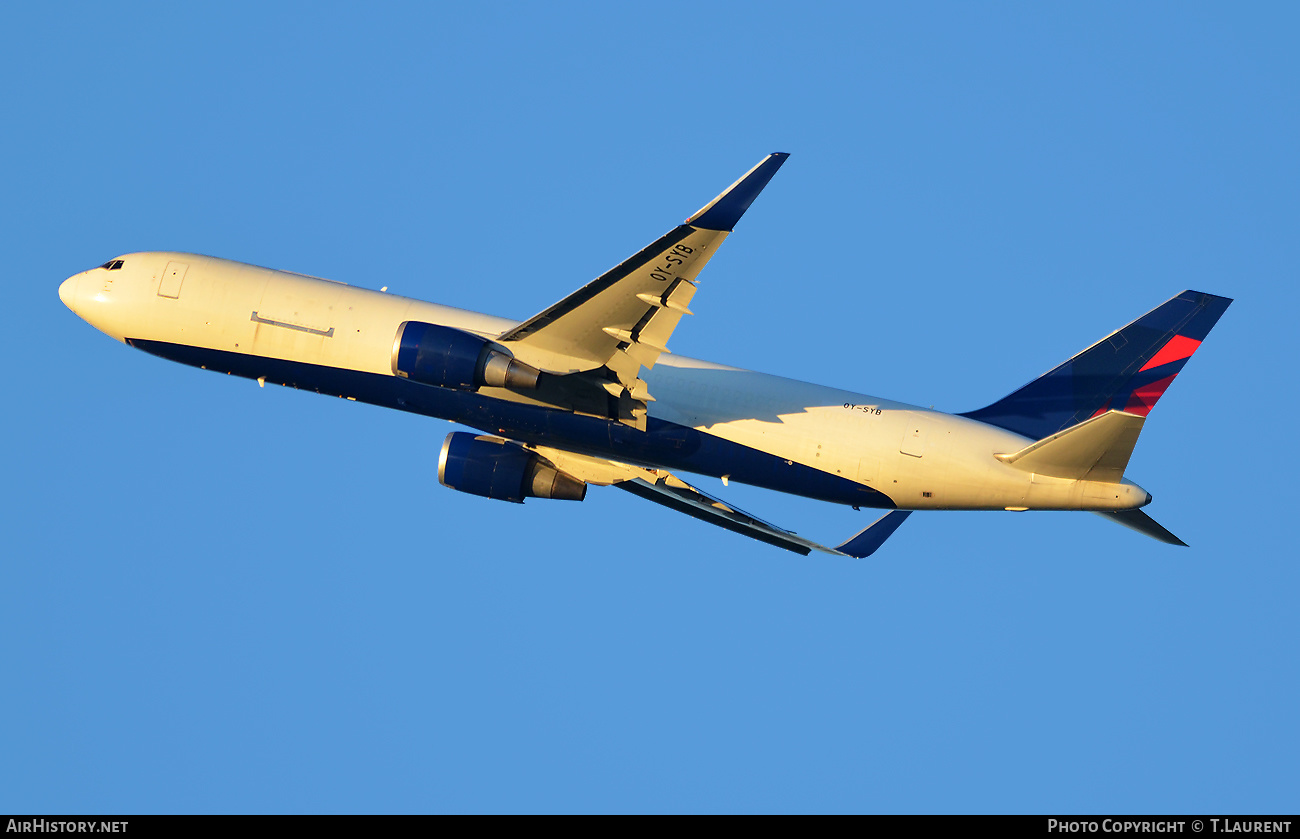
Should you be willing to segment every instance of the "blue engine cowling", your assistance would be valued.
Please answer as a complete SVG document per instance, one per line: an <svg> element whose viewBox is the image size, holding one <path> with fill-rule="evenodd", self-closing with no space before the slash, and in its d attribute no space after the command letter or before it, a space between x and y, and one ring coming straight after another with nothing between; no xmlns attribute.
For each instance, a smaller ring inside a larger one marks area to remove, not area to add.
<svg viewBox="0 0 1300 839"><path fill-rule="evenodd" d="M446 438L439 457L438 478L443 485L456 490L484 497L520 503L527 497L538 497L580 501L585 498L586 483L556 470L545 463L534 453L513 442L497 437L475 435L463 432L453 432Z"/></svg>
<svg viewBox="0 0 1300 839"><path fill-rule="evenodd" d="M517 389L533 389L537 387L540 371L514 359L501 347L481 337L455 328L422 322L409 321L401 324L395 338L392 355L392 368L395 375L425 384L453 388L501 387Z"/></svg>

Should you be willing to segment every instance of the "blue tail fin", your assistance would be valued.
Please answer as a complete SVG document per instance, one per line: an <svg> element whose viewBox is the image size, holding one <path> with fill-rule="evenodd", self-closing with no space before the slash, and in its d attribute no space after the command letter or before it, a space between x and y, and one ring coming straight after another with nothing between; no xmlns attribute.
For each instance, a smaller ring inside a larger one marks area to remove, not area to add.
<svg viewBox="0 0 1300 839"><path fill-rule="evenodd" d="M961 415L1038 440L1112 409L1145 417L1233 300L1189 289L996 403Z"/></svg>

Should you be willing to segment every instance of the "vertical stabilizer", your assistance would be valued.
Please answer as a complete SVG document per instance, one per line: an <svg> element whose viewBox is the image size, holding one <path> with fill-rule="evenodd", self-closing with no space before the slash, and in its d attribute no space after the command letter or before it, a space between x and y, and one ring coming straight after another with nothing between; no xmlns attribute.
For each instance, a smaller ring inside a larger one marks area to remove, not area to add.
<svg viewBox="0 0 1300 839"><path fill-rule="evenodd" d="M998 402L962 415L1038 440L1112 410L1145 418L1232 301L1224 297L1187 290Z"/></svg>

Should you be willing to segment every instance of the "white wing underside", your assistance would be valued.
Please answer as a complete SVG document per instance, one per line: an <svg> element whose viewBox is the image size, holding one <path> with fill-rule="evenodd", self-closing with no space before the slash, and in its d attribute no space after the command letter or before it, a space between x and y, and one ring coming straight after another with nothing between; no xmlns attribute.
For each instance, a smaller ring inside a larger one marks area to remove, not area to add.
<svg viewBox="0 0 1300 839"><path fill-rule="evenodd" d="M626 261L554 305L496 338L516 359L556 375L589 374L594 386L602 388L612 397L627 403L620 412L624 420L637 427L644 428L645 403L653 400L640 371L654 366L682 317L690 312L688 306L696 291L696 277L727 233L681 225Z"/></svg>
<svg viewBox="0 0 1300 839"><path fill-rule="evenodd" d="M756 517L689 484L665 470L640 467L544 446L524 445L563 473L596 486L615 486L645 499L754 539L804 555L815 551L833 555L860 558L870 556L910 513L903 511L890 512L835 549L807 539Z"/></svg>

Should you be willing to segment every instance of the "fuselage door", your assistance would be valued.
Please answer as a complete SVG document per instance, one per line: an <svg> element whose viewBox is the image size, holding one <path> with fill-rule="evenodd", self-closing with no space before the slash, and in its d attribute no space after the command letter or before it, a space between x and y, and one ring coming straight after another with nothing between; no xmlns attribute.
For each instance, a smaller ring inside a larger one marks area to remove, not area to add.
<svg viewBox="0 0 1300 839"><path fill-rule="evenodd" d="M157 295L163 297L178 298L188 267L187 263L171 261L167 263L160 282Z"/></svg>
<svg viewBox="0 0 1300 839"><path fill-rule="evenodd" d="M928 424L923 420L913 417L909 417L905 426L900 448L900 453L915 457L923 457L928 441Z"/></svg>
<svg viewBox="0 0 1300 839"><path fill-rule="evenodd" d="M253 344L259 352L270 354L278 352L293 352L310 346L320 350L323 339L332 339L336 333L335 321L338 315L335 308L347 287L343 284L276 271L265 287L258 307L251 312L251 320L258 325Z"/></svg>

